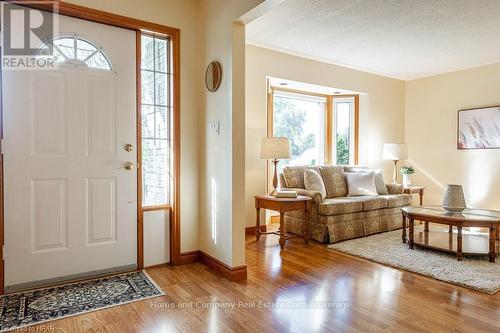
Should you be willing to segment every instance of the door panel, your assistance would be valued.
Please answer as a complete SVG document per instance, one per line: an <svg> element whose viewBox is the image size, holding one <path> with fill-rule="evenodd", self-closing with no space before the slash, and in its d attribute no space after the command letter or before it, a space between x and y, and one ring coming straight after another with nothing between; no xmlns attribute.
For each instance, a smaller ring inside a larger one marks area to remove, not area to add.
<svg viewBox="0 0 500 333"><path fill-rule="evenodd" d="M116 234L116 178L86 178L86 219L87 241L87 245L98 245L106 243L113 243L117 241Z"/></svg>
<svg viewBox="0 0 500 333"><path fill-rule="evenodd" d="M4 71L3 95L5 212L4 224L6 253L5 266L5 286L10 286L49 279L134 265L137 261L137 171L123 169L124 162L129 161L136 165L136 151L126 152L123 147L128 143L136 145L136 74L135 32L72 18L59 16L60 34L80 36L102 47L111 60L113 68L109 71L61 65L58 70L42 71Z"/></svg>
<svg viewBox="0 0 500 333"><path fill-rule="evenodd" d="M39 72L33 77L34 79L31 85L33 98L32 113L32 155L43 155L66 154L66 89L67 85L66 74L63 72L47 72Z"/></svg>
<svg viewBox="0 0 500 333"><path fill-rule="evenodd" d="M31 200L32 204L31 211L31 219L32 251L33 253L57 250L67 250L66 236L67 224L66 179L40 179L31 181Z"/></svg>
<svg viewBox="0 0 500 333"><path fill-rule="evenodd" d="M86 94L86 98L85 102L86 108L86 122L85 122L88 138L87 154L95 154L104 153L115 154L116 144L116 77L89 74L87 79L85 88Z"/></svg>

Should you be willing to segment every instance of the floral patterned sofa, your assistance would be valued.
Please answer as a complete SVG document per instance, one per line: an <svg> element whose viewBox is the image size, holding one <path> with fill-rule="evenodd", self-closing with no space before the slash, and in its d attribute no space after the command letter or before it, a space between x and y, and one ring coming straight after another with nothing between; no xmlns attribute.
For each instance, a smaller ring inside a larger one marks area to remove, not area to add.
<svg viewBox="0 0 500 333"><path fill-rule="evenodd" d="M354 172L367 171L367 168L354 166L322 166L316 167L294 166L292 167L285 167L280 175L280 182L282 190L295 190L298 194L308 196L313 199L310 203L308 209L311 236L315 241L333 243L349 239L401 228L402 222L401 207L411 205L412 200L411 195L402 194L402 185L386 185L387 193L377 196L364 196L348 197L348 189L345 172ZM304 183L304 172L306 168L318 171L322 178L326 189L326 197L322 198L321 193L306 190ZM285 213L285 226L288 233L303 234L304 211L298 211Z"/></svg>

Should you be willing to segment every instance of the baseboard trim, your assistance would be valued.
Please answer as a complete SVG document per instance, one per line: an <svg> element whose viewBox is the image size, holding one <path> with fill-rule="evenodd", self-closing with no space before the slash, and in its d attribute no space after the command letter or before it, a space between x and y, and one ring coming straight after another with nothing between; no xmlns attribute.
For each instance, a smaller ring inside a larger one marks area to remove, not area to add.
<svg viewBox="0 0 500 333"><path fill-rule="evenodd" d="M245 230L245 236L250 236L255 235L255 234L257 227L258 226L252 226L250 227L246 227ZM261 225L260 228L261 232L266 232L267 230L267 225Z"/></svg>
<svg viewBox="0 0 500 333"><path fill-rule="evenodd" d="M242 281L247 279L247 266L243 265L235 267L231 267L219 260L200 250L200 262L218 273L229 280L234 281Z"/></svg>
<svg viewBox="0 0 500 333"><path fill-rule="evenodd" d="M188 264L195 263L200 261L200 252L199 250L195 250L195 251L184 252L180 254L180 259L179 264L183 265L184 264Z"/></svg>
<svg viewBox="0 0 500 333"><path fill-rule="evenodd" d="M180 255L180 264L190 264L194 263L199 262L231 281L243 281L247 279L247 266L243 265L235 267L231 267L223 262L200 250L185 252Z"/></svg>

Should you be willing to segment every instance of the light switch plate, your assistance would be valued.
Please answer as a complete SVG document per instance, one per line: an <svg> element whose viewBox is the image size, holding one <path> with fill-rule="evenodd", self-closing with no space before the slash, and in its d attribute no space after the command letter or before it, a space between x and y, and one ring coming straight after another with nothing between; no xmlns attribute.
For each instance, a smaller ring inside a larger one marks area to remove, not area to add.
<svg viewBox="0 0 500 333"><path fill-rule="evenodd" d="M220 121L214 121L208 123L208 130L209 136L219 136L220 134Z"/></svg>

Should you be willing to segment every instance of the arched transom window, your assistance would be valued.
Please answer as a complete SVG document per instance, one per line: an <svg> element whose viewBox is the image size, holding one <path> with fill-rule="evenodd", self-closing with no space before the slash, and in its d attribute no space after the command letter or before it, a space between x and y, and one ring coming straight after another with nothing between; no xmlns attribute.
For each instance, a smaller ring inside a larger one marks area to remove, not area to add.
<svg viewBox="0 0 500 333"><path fill-rule="evenodd" d="M86 67L94 69L105 70L112 71L112 66L111 62L104 52L102 48L96 46L90 42L77 36L61 36L52 40L54 53L57 63L81 67Z"/></svg>

